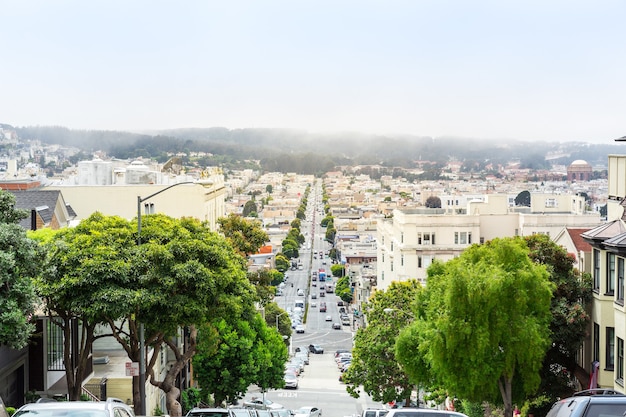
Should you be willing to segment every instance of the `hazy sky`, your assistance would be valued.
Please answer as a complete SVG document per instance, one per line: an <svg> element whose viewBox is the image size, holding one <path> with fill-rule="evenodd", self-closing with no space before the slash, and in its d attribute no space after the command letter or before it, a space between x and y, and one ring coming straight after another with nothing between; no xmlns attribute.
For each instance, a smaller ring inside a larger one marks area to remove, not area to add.
<svg viewBox="0 0 626 417"><path fill-rule="evenodd" d="M221 126L229 128L263 127L300 128L312 131L357 131L367 133L403 133L437 137L442 136L559 141L580 140L609 143L626 134L626 2L622 0L421 1L317 0L177 0L0 0L0 122L16 125L60 125L78 129L131 130Z"/></svg>

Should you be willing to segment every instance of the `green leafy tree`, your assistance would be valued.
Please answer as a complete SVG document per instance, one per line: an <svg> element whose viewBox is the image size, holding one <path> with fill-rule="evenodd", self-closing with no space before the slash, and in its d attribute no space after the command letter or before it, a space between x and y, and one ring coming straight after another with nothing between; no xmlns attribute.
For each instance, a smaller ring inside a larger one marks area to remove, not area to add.
<svg viewBox="0 0 626 417"><path fill-rule="evenodd" d="M26 346L30 337L34 330L34 326L30 321L35 309L36 297L32 282L40 273L40 260L44 255L36 242L28 238L24 229L17 223L28 216L28 212L21 210L15 209L15 198L11 193L0 190L0 345L5 345L11 348L20 349Z"/></svg>
<svg viewBox="0 0 626 417"><path fill-rule="evenodd" d="M161 215L143 216L142 245L136 248L134 267L135 276L132 282L121 283L112 300L130 313L125 317L131 331L127 333L125 323L120 324L111 317L108 321L115 337L133 361L139 359L134 348L139 342L139 333L134 331L138 322L146 323L146 344L154 347L153 354L146 363L146 375L150 382L164 392L169 415L175 415L180 408L177 399L180 393L175 383L178 375L195 354L197 346L197 326L214 317L250 317L254 309L254 289L246 277L244 260L220 234L210 231L207 225L195 219L187 218L177 220ZM174 354L176 360L161 380L157 380L154 369L160 349L166 345ZM173 340L180 328L186 328L189 334L184 352Z"/></svg>
<svg viewBox="0 0 626 417"><path fill-rule="evenodd" d="M291 337L292 333L291 325L291 321L287 313L274 302L265 305L265 320L267 325L271 327L271 326L276 327L277 319L278 317L278 331L282 336Z"/></svg>
<svg viewBox="0 0 626 417"><path fill-rule="evenodd" d="M297 229L299 231L301 228L301 220L299 219L294 219L290 224L293 229Z"/></svg>
<svg viewBox="0 0 626 417"><path fill-rule="evenodd" d="M526 190L521 192L516 196L514 201L516 206L521 206L530 207L531 205L531 197L530 192Z"/></svg>
<svg viewBox="0 0 626 417"><path fill-rule="evenodd" d="M46 271L40 291L47 301L46 305L61 318L79 317L86 336L93 333L93 326L104 318L131 361L138 362L140 357L140 323L144 323L146 354L153 348L151 357L146 356L146 376L150 383L164 392L169 415L177 415L180 409L177 401L179 390L175 384L176 377L196 352L197 326L214 317L247 317L254 312L254 290L246 277L243 259L222 236L209 230L207 226L194 219L175 220L163 215L143 216L142 245L136 246L136 225L115 216L109 217L96 213L75 228L62 231L51 241ZM163 347L169 348L177 360L159 381L154 372L154 365ZM133 379L133 400L138 414L142 414L138 379ZM181 328L187 328L185 350L181 351L174 341ZM74 379L78 386L82 378L78 373ZM90 340L85 344L87 352Z"/></svg>
<svg viewBox="0 0 626 417"><path fill-rule="evenodd" d="M442 203L440 198L436 196L432 196L428 197L425 203L425 207L430 208L440 208L442 207Z"/></svg>
<svg viewBox="0 0 626 417"><path fill-rule="evenodd" d="M203 395L205 402L209 400L208 395L212 393L215 406L223 406L225 402L233 403L243 396L254 379L257 371L253 353L255 346L256 334L249 321L241 320L229 320L221 318L203 325L199 332L198 352L193 359L194 374Z"/></svg>
<svg viewBox="0 0 626 417"><path fill-rule="evenodd" d="M331 274L335 277L343 277L345 273L345 265L335 264L330 266Z"/></svg>
<svg viewBox="0 0 626 417"><path fill-rule="evenodd" d="M340 278L335 286L335 294L341 298L344 302L351 303L353 298L353 296L350 285L350 276L345 276L342 278Z"/></svg>
<svg viewBox="0 0 626 417"><path fill-rule="evenodd" d="M278 271L283 272L288 270L290 266L289 258L282 253L278 253L275 259L276 267Z"/></svg>
<svg viewBox="0 0 626 417"><path fill-rule="evenodd" d="M287 348L281 336L275 328L266 324L258 313L250 321L244 321L233 318L229 320L221 319L203 327L200 336L200 350L194 358L194 371L198 382L203 391L213 394L215 404L219 406L225 403L233 403L244 395L250 385L254 384L263 389L280 388L284 387L284 365L288 357Z"/></svg>
<svg viewBox="0 0 626 417"><path fill-rule="evenodd" d="M46 234L45 245L47 255L44 261L44 269L41 275L35 282L37 292L44 301L44 305L52 323L58 326L62 330L65 343L63 354L65 363L75 366L66 366L65 371L69 397L73 401L79 400L82 389L82 383L87 374L88 366L93 343L96 339L95 328L100 324L106 324L107 315L118 318L123 312L117 310L118 304L110 300L117 283L127 283L132 274L130 262L131 250L136 244L134 231L129 222L119 217L108 217L96 212L74 228L63 229L51 236ZM77 325L82 329L74 340L73 330ZM76 344L70 349L72 340ZM37 238L39 233L34 233L33 237Z"/></svg>
<svg viewBox="0 0 626 417"><path fill-rule="evenodd" d="M403 330L398 341L399 346L416 346L430 369L411 366L410 356L415 356L415 350L397 349L398 359L417 382L426 375L436 375L438 383L455 396L472 401L501 401L504 405L504 415L511 415L513 400L520 401L536 390L540 382L540 368L550 341L549 323L551 319L550 304L553 287L545 267L530 260L528 247L522 238L493 239L483 245L473 245L458 257L445 263L435 262L428 268L428 281L423 313L418 315L416 323Z"/></svg>
<svg viewBox="0 0 626 417"><path fill-rule="evenodd" d="M578 364L577 357L587 333L587 329L591 319L587 311L588 304L591 300L592 294L591 277L574 269L575 259L564 248L553 241L546 235L537 234L524 238L530 250L529 256L532 260L547 267L551 281L555 284L551 304L552 317L550 325L551 343L542 366L540 393L554 399L572 392L570 380L573 375L582 386L589 386L589 373Z"/></svg>
<svg viewBox="0 0 626 417"><path fill-rule="evenodd" d="M376 291L367 305L366 313L368 320L367 327L358 329L355 339L353 351L353 361L343 377L348 393L357 399L360 395L360 386L374 401L387 402L399 400L409 400L413 386L409 377L395 358L395 341L401 329L413 320L411 305L423 290L417 281L412 280L407 282L392 282L386 291Z"/></svg>
<svg viewBox="0 0 626 417"><path fill-rule="evenodd" d="M322 219L320 223L322 227L327 227L329 223L333 223L334 221L334 220L333 216L327 215Z"/></svg>
<svg viewBox="0 0 626 417"><path fill-rule="evenodd" d="M248 278L256 290L257 299L262 306L264 306L268 303L274 298L275 292L275 288L271 285L274 275L271 270L266 269L262 269L258 271L251 271L247 273Z"/></svg>
<svg viewBox="0 0 626 417"><path fill-rule="evenodd" d="M258 210L257 206L254 200L248 200L244 205L244 207L242 213L243 217L255 217L251 215L253 214L257 215L255 214L259 211Z"/></svg>
<svg viewBox="0 0 626 417"><path fill-rule="evenodd" d="M270 194L273 192L273 186L270 184L269 183L266 187L266 191L269 195Z"/></svg>
<svg viewBox="0 0 626 417"><path fill-rule="evenodd" d="M245 256L253 253L257 253L262 246L269 240L269 236L263 229L260 221L251 221L232 213L225 217L219 218L217 221L220 231L235 248L241 254Z"/></svg>

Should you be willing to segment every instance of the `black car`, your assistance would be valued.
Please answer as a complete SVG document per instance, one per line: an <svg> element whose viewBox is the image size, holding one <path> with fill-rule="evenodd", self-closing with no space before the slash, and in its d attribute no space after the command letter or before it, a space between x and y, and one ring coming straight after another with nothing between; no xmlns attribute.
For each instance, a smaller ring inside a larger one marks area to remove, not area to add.
<svg viewBox="0 0 626 417"><path fill-rule="evenodd" d="M308 348L311 353L318 354L323 354L324 352L324 351L323 347L318 344L310 344L308 347Z"/></svg>
<svg viewBox="0 0 626 417"><path fill-rule="evenodd" d="M575 393L572 397L555 402L546 417L567 417L571 416L584 417L596 417L600 415L609 416L623 416L626 409L626 395L609 389L591 389Z"/></svg>

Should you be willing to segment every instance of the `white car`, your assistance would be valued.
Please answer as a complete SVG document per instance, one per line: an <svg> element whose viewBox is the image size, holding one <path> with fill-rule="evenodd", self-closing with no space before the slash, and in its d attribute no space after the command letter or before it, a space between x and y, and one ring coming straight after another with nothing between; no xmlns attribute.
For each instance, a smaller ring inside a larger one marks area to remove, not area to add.
<svg viewBox="0 0 626 417"><path fill-rule="evenodd" d="M325 318L325 321L329 322L333 320L332 319L331 315L327 315Z"/></svg>
<svg viewBox="0 0 626 417"><path fill-rule="evenodd" d="M304 325L300 324L297 324L295 328L296 333L304 333L305 331Z"/></svg>
<svg viewBox="0 0 626 417"><path fill-rule="evenodd" d="M306 406L302 407L298 408L300 409L293 410L293 417L321 417L322 415L322 410L316 407Z"/></svg>

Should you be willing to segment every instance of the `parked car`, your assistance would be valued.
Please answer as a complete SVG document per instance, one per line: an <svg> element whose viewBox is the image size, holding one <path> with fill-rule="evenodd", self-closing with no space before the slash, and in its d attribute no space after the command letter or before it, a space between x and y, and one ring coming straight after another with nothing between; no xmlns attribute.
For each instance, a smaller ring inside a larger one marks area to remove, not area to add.
<svg viewBox="0 0 626 417"><path fill-rule="evenodd" d="M229 408L229 416L232 417L255 417L252 412L254 410L247 408Z"/></svg>
<svg viewBox="0 0 626 417"><path fill-rule="evenodd" d="M109 398L104 401L74 401L70 402L64 401L45 401L25 404L16 411L14 416L33 417L48 417L72 415L96 415L104 417L135 417L133 409L120 399L114 398Z"/></svg>
<svg viewBox="0 0 626 417"><path fill-rule="evenodd" d="M295 329L296 333L304 333L305 331L304 325L300 324L299 324L295 326Z"/></svg>
<svg viewBox="0 0 626 417"><path fill-rule="evenodd" d="M285 373L284 378L285 384L285 388L296 389L298 388L298 380L297 376L292 373Z"/></svg>
<svg viewBox="0 0 626 417"><path fill-rule="evenodd" d="M311 352L317 354L323 354L324 352L324 350L322 346L318 344L310 344L308 348L310 353Z"/></svg>
<svg viewBox="0 0 626 417"><path fill-rule="evenodd" d="M309 364L309 357L307 352L300 352L296 353L295 357L302 360L306 366L307 365Z"/></svg>
<svg viewBox="0 0 626 417"><path fill-rule="evenodd" d="M390 410L389 410L385 417L468 417L464 414L459 412L443 410L434 409L418 408L399 408Z"/></svg>
<svg viewBox="0 0 626 417"><path fill-rule="evenodd" d="M188 412L185 417L230 417L229 410L224 408L194 408Z"/></svg>
<svg viewBox="0 0 626 417"><path fill-rule="evenodd" d="M608 416L623 416L626 409L626 395L610 389L590 389L575 393L574 396L555 402L546 417L561 417L568 416L585 417Z"/></svg>
<svg viewBox="0 0 626 417"><path fill-rule="evenodd" d="M293 417L321 417L322 413L321 409L320 409L316 407L308 406L304 406L292 411Z"/></svg>
<svg viewBox="0 0 626 417"><path fill-rule="evenodd" d="M385 417L385 416L388 412L388 410L384 409L366 409L362 411L361 416L362 417Z"/></svg>
<svg viewBox="0 0 626 417"><path fill-rule="evenodd" d="M257 409L279 409L284 408L283 405L274 402L268 399L263 400L262 398L252 397L250 401L244 402L243 405L245 407Z"/></svg>
<svg viewBox="0 0 626 417"><path fill-rule="evenodd" d="M273 409L275 410L270 410L271 417L291 417L291 410L285 409Z"/></svg>

